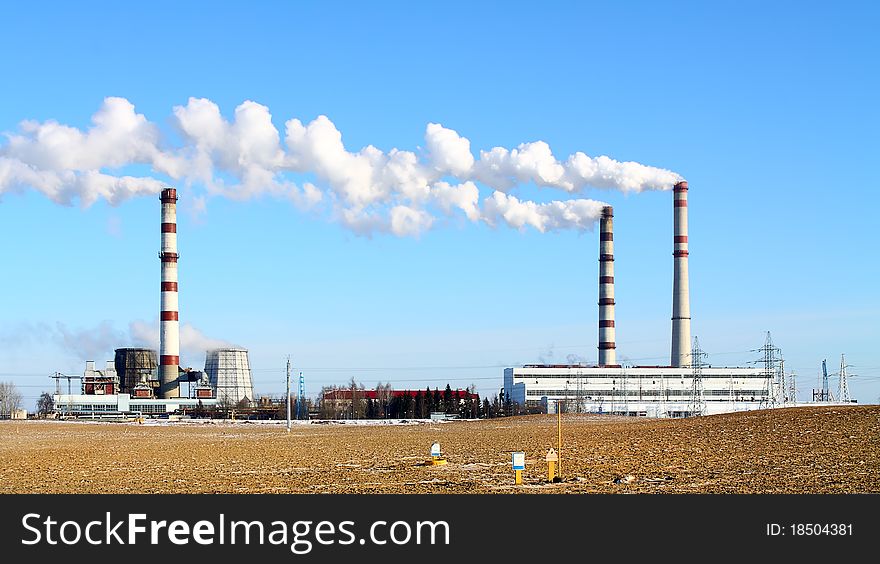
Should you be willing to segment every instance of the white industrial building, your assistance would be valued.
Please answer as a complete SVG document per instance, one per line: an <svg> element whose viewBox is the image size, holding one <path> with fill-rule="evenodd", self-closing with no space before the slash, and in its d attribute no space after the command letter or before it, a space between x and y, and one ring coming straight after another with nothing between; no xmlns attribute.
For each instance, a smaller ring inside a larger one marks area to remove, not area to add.
<svg viewBox="0 0 880 564"><path fill-rule="evenodd" d="M137 417L141 416L148 417L158 416L195 409L200 405L206 408L214 407L217 403L216 399L185 398L181 397L161 399L151 398L134 398L127 393L108 395L78 394L57 394L53 395L55 413L60 417L99 418Z"/></svg>
<svg viewBox="0 0 880 564"><path fill-rule="evenodd" d="M654 417L680 417L700 414L705 415L769 407L776 391L774 381L759 368L723 368L703 367L699 370L698 385L694 386L695 374L693 368L655 367L605 367L574 365L527 365L504 370L504 392L512 401L527 407L541 406L549 412L555 412L558 405L567 412L596 413Z"/></svg>

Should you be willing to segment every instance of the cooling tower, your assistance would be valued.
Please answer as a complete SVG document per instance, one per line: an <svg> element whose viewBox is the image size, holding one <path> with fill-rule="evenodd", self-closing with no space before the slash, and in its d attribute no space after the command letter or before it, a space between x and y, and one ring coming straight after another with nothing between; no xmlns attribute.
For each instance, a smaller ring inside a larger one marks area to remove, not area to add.
<svg viewBox="0 0 880 564"><path fill-rule="evenodd" d="M615 322L614 275L613 236L613 207L605 206L602 211L602 215L600 223L599 286L599 348L598 362L599 366L616 366Z"/></svg>
<svg viewBox="0 0 880 564"><path fill-rule="evenodd" d="M241 348L224 348L207 351L205 369L210 384L216 391L216 396L219 403L237 403L243 400L253 401L254 397L253 387L248 358L248 350Z"/></svg>
<svg viewBox="0 0 880 564"><path fill-rule="evenodd" d="M143 348L120 348L115 350L114 366L119 378L121 392L131 394L134 387L140 382L143 376L149 381L155 379L158 365L156 351Z"/></svg>
<svg viewBox="0 0 880 564"><path fill-rule="evenodd" d="M159 398L179 398L179 323L178 300L178 260L176 226L176 190L172 188L162 189L160 198L161 204L161 245L159 255L161 262L160 327L160 360L159 379L160 383Z"/></svg>
<svg viewBox="0 0 880 564"><path fill-rule="evenodd" d="M688 184L685 180L674 185L674 266L671 362L671 367L686 367L691 365L691 339L689 297L688 264L688 221L687 208Z"/></svg>

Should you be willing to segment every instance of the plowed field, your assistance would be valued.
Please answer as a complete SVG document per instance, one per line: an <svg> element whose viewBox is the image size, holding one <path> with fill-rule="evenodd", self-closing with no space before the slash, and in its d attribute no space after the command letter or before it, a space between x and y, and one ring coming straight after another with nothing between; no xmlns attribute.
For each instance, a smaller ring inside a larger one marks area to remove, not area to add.
<svg viewBox="0 0 880 564"><path fill-rule="evenodd" d="M246 422L114 423L83 423L47 421L8 421L0 423L0 493L191 493L214 492L239 493L514 493L660 492L664 493L880 493L880 406L823 407L768 410L677 420L636 419L593 415L566 414L563 418L562 483L547 483L544 454L556 444L556 416L538 415L489 420L379 425L300 422L288 434L284 425ZM527 460L522 486L515 486L510 451L525 451ZM447 465L425 466L431 443L440 441Z"/></svg>

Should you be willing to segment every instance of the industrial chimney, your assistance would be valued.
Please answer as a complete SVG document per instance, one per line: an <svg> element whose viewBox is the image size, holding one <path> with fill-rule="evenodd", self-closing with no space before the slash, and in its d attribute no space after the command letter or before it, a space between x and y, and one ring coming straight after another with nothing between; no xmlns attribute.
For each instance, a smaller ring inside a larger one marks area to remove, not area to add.
<svg viewBox="0 0 880 564"><path fill-rule="evenodd" d="M159 397L163 399L179 397L178 373L179 367L179 324L178 301L178 260L176 226L176 205L177 197L175 188L167 188L162 190L160 198L161 204L161 246L159 254L161 262L160 324L159 379L160 383Z"/></svg>
<svg viewBox="0 0 880 564"><path fill-rule="evenodd" d="M602 214L600 222L599 287L599 350L598 363L600 367L611 366L616 366L615 322L614 309L615 302L614 298L613 209L610 205L602 208Z"/></svg>
<svg viewBox="0 0 880 564"><path fill-rule="evenodd" d="M672 367L686 367L691 365L691 343L688 268L688 239L687 206L688 182L682 181L674 184L674 265L671 364Z"/></svg>

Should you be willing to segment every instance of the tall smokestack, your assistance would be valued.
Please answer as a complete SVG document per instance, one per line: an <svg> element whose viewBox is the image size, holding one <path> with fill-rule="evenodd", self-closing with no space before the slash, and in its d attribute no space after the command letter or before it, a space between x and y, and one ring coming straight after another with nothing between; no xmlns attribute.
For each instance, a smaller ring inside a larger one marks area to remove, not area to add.
<svg viewBox="0 0 880 564"><path fill-rule="evenodd" d="M615 302L614 298L613 209L610 205L602 208L602 216L600 221L599 288L599 351L598 362L599 366L616 366L615 322L614 309Z"/></svg>
<svg viewBox="0 0 880 564"><path fill-rule="evenodd" d="M671 367L686 367L691 365L691 352L689 294L688 265L688 225L687 206L688 184L685 180L674 185L674 271L672 325Z"/></svg>
<svg viewBox="0 0 880 564"><path fill-rule="evenodd" d="M159 397L164 399L179 397L178 373L179 365L179 323L178 300L178 260L176 226L176 205L177 197L175 188L167 188L162 190L160 198L161 204L161 248L159 255L161 262L160 333Z"/></svg>

